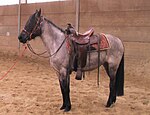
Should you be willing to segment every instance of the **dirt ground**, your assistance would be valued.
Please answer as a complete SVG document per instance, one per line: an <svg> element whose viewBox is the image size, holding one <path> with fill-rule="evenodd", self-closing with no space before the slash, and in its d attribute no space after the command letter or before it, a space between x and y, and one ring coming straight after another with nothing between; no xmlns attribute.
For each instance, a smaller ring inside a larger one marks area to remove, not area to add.
<svg viewBox="0 0 150 115"><path fill-rule="evenodd" d="M74 72L71 76L71 95L72 107L71 112L65 113L59 109L62 103L62 99L58 81L57 77L53 69L51 68L47 59L42 59L35 56L25 56L19 61L15 67L4 79L0 81L0 115L62 115L150 115L150 50L147 50L150 48L150 44L143 44L141 50L137 48L139 48L137 43L125 43L126 50L125 57L125 95L117 98L117 102L110 108L104 108L107 101L109 90L109 80L103 68L101 68L100 83L100 87L97 86L97 72L96 70L86 74L85 80L79 81L75 80L75 76ZM17 54L10 51L4 51L4 49L0 51L0 77L14 64Z"/></svg>

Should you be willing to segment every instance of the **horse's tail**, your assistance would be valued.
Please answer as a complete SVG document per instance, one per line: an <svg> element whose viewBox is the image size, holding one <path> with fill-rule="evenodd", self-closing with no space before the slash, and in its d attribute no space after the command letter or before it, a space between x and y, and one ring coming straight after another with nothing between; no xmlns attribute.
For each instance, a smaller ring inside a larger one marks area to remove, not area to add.
<svg viewBox="0 0 150 115"><path fill-rule="evenodd" d="M117 71L116 76L116 95L119 96L123 96L124 94L124 53L122 57L122 58Z"/></svg>

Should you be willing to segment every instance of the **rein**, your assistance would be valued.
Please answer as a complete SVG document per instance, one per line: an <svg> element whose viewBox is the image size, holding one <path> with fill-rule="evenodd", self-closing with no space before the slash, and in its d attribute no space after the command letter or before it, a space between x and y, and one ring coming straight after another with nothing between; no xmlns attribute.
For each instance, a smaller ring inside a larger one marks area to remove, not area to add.
<svg viewBox="0 0 150 115"><path fill-rule="evenodd" d="M0 76L0 80L4 79L4 77L6 77L9 72L13 69L19 60L20 59L22 58L24 54L26 49L28 48L25 46L23 51L16 59L14 63L8 70L1 78Z"/></svg>
<svg viewBox="0 0 150 115"><path fill-rule="evenodd" d="M27 46L30 51L34 54L40 57L47 58L50 56L42 56L46 53L48 52L46 51L45 51L42 53L37 53L33 50L32 46L28 43L27 42Z"/></svg>
<svg viewBox="0 0 150 115"><path fill-rule="evenodd" d="M29 43L28 41L27 45L29 50L34 54L40 57L47 58L54 56L57 52L58 54L58 52L66 40L67 36L68 37L67 35L59 47L54 53L49 55L50 56L42 56L46 53L48 52L46 51L45 51L42 53L36 53L32 47Z"/></svg>

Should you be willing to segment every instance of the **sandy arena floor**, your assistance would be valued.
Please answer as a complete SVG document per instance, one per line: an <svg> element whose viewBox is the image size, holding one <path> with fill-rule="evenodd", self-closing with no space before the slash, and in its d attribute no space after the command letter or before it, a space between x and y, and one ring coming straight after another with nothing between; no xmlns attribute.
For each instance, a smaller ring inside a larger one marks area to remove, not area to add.
<svg viewBox="0 0 150 115"><path fill-rule="evenodd" d="M47 58L46 60L34 56L30 57L29 56L25 56L19 61L15 67L4 79L0 81L0 115L61 115L120 115L150 115L150 55L148 51L144 53L147 56L146 59L141 60L139 54L135 53L136 59L130 56L133 52L129 50L131 46L136 48L136 46L132 44L125 44L128 54L125 58L125 95L117 98L117 102L110 108L104 108L108 97L109 90L108 88L109 84L109 80L105 72L102 67L101 70L100 87L98 88L96 79L97 75L97 71L96 70L86 74L85 80L79 81L74 79L75 74L72 74L71 79L71 93L72 109L69 113L65 113L59 110L62 103L62 99L58 81L57 77L53 69L50 68ZM13 53L0 51L0 77L14 64L14 61L17 57L17 55ZM131 57L131 59L128 58Z"/></svg>

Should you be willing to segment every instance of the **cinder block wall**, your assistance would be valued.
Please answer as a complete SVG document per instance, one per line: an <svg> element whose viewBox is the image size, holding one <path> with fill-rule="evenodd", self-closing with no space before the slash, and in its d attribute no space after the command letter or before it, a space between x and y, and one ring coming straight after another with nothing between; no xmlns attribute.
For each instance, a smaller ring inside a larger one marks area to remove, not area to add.
<svg viewBox="0 0 150 115"><path fill-rule="evenodd" d="M18 47L16 45L18 42L16 38L17 34L18 27L17 24L18 18L17 9L18 11L17 6L13 5L15 6L1 6L0 9L0 46L14 47L14 46Z"/></svg>
<svg viewBox="0 0 150 115"><path fill-rule="evenodd" d="M37 3L33 4L22 4L21 7L21 30L22 30L24 26L30 15L34 13L36 10L41 8L42 10L42 15L57 25L62 28L64 28L66 27L68 22L72 23L74 26L75 22L75 0L68 0L64 2L61 1L59 2ZM5 49L5 47L11 49L18 49L19 44L18 41L17 36L18 38L18 5L13 5L9 6L0 6L0 47L4 47L2 48ZM31 45L32 44L34 49L41 50L42 52L44 48L42 43L40 39L36 38L38 39L31 41Z"/></svg>
<svg viewBox="0 0 150 115"><path fill-rule="evenodd" d="M150 37L150 0L103 0L79 0L81 1L80 6L81 4L80 15L80 31L85 31L85 29L93 27L94 28L96 32L110 33L120 37L123 41L133 41L150 42L149 35Z"/></svg>
<svg viewBox="0 0 150 115"><path fill-rule="evenodd" d="M128 42L130 45L130 42L150 42L149 35L150 37L150 4L150 0L125 0L127 1L121 0L80 0L80 20L79 25L80 23L79 30L80 32L84 32L90 28L94 28L96 34L97 33L109 33L117 36L123 40L124 42ZM35 12L35 10L41 8L42 10L42 14L57 25L61 27L61 28L65 28L67 23L69 22L75 25L75 22L76 0L68 0L64 2L39 3L33 4L22 4L21 7L21 28L23 28L29 16ZM18 48L18 42L17 38L18 34L18 5L13 5L11 6L0 6L0 47L3 47ZM40 40L36 40L32 42L34 47L37 49L39 49L43 50L43 46Z"/></svg>

